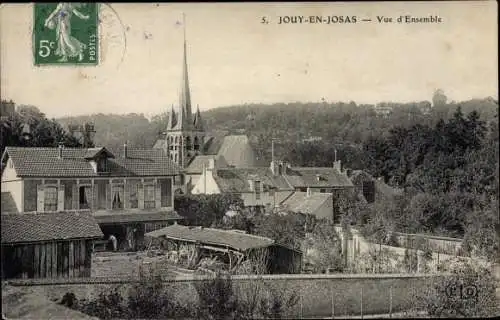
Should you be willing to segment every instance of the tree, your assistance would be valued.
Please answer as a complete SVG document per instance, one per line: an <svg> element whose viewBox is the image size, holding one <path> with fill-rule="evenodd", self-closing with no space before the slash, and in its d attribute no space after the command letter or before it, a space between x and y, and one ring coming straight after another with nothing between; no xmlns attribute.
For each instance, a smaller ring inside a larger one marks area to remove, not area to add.
<svg viewBox="0 0 500 320"><path fill-rule="evenodd" d="M434 92L432 100L433 102L433 106L436 107L445 105L447 101L447 98L442 89L438 89Z"/></svg>
<svg viewBox="0 0 500 320"><path fill-rule="evenodd" d="M344 269L343 260L341 254L341 245L340 238L334 229L334 224L327 220L321 220L316 223L311 233L306 236L303 252L310 252L309 257L312 264L313 270L316 273L320 273L324 272L328 269L333 269L337 272L342 272Z"/></svg>
<svg viewBox="0 0 500 320"><path fill-rule="evenodd" d="M303 214L291 212L280 212L276 213L262 214L256 217L255 226L255 234L273 239L278 243L289 246L296 249L300 249L305 236L305 226L306 218Z"/></svg>
<svg viewBox="0 0 500 320"><path fill-rule="evenodd" d="M239 196L231 194L215 194L211 195L180 195L175 197L174 202L177 212L186 219L187 224L192 225L208 227L220 224L227 211L231 209L243 207L243 202Z"/></svg>

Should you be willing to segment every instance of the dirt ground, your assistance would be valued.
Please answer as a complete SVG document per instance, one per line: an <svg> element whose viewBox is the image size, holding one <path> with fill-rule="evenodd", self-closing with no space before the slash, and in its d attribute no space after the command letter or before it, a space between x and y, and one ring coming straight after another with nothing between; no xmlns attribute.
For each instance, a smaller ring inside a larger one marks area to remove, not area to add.
<svg viewBox="0 0 500 320"><path fill-rule="evenodd" d="M38 319L42 320L49 319L66 319L85 320L98 319L70 309L66 307L48 299L44 293L44 292L34 287L15 287L7 285L2 285L2 311L3 319Z"/></svg>

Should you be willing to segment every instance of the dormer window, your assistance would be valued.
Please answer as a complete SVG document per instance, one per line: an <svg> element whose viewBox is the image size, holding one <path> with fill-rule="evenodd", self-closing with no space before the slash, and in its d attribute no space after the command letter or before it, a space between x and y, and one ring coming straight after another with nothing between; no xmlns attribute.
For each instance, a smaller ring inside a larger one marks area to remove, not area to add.
<svg viewBox="0 0 500 320"><path fill-rule="evenodd" d="M101 159L97 159L97 172L107 172L107 159L105 158L99 158Z"/></svg>

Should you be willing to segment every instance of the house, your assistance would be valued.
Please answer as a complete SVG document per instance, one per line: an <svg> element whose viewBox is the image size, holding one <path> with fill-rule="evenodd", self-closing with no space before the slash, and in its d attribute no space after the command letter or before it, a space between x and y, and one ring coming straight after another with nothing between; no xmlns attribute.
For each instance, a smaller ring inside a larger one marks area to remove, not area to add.
<svg viewBox="0 0 500 320"><path fill-rule="evenodd" d="M368 173L362 170L354 170L348 173L349 178L354 185L356 192L360 195L362 199L368 203L372 203L378 200L389 201L397 199L403 195L402 189L392 187L388 185L381 179L377 179Z"/></svg>
<svg viewBox="0 0 500 320"><path fill-rule="evenodd" d="M302 253L298 250L292 249L277 243L272 239L264 237L248 234L242 231L236 230L226 230L210 228L187 226L183 226L175 224L158 230L150 232L145 236L167 240L164 246L168 250L180 253L185 253L186 263L192 267L199 265L200 261L207 257L216 257L223 262L229 271L234 271L248 263L254 268L258 267L262 273L280 274L291 273L300 273L302 261ZM262 263L262 267L257 265Z"/></svg>
<svg viewBox="0 0 500 320"><path fill-rule="evenodd" d="M93 240L102 238L103 234L97 222L90 212L55 212L53 213L28 213L24 214L12 213L1 213L2 279L21 278L48 278L71 277L91 277L91 254L93 246Z"/></svg>
<svg viewBox="0 0 500 320"><path fill-rule="evenodd" d="M314 193L310 192L295 192L281 203L280 207L285 210L297 213L309 214L314 216L318 219L328 219L333 220L333 195L329 193Z"/></svg>
<svg viewBox="0 0 500 320"><path fill-rule="evenodd" d="M204 168L208 168L212 160L216 164L218 169L231 167L229 165L223 156L213 155L199 155L195 157L184 171L188 191L191 192L193 188L196 184L203 173Z"/></svg>
<svg viewBox="0 0 500 320"><path fill-rule="evenodd" d="M195 185L192 190L192 194L213 194L228 193L240 195L244 203L244 207L251 207L260 209L264 207L276 207L285 199L293 193L293 189L286 181L283 176L275 175L269 167L232 168L234 167L218 168L216 160L210 159L208 167L204 168L202 174Z"/></svg>
<svg viewBox="0 0 500 320"><path fill-rule="evenodd" d="M174 210L173 178L181 173L178 168L161 149L132 149L125 145L121 153L116 156L103 147L86 149L82 148L33 148L7 147L2 157L2 176L1 180L2 198L13 199L16 211L22 213L30 212L47 213L67 211L90 210L97 221L106 237L112 234L118 239L120 248L138 247L143 244L144 233L162 227L181 218Z"/></svg>

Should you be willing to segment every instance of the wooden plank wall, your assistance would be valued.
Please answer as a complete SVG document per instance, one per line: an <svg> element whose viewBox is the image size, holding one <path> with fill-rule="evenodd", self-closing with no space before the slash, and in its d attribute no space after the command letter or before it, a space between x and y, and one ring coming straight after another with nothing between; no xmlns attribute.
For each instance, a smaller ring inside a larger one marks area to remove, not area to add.
<svg viewBox="0 0 500 320"><path fill-rule="evenodd" d="M57 278L80 277L90 277L92 246L92 240L76 240L72 241L51 242L4 247L2 257L3 275L7 278Z"/></svg>

